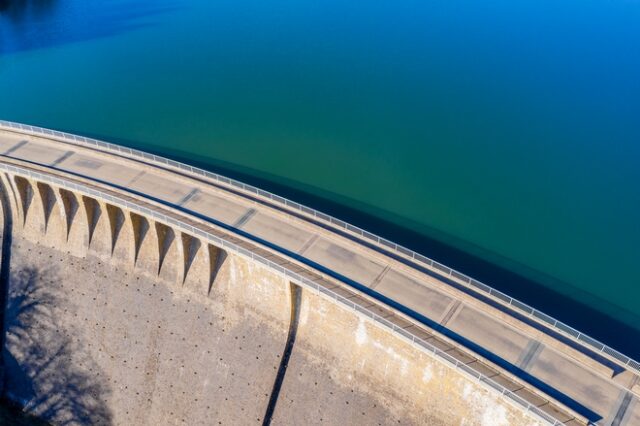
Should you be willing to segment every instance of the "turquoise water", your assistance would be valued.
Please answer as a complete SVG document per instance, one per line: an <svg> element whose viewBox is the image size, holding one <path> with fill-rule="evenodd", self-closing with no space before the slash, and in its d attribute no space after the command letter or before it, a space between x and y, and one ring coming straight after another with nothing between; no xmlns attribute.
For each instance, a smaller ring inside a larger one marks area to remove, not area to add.
<svg viewBox="0 0 640 426"><path fill-rule="evenodd" d="M632 0L371 1L143 0L74 0L20 1L0 0L0 118L80 133L140 147L230 174L346 219L486 281L637 357L640 353L640 189L640 1Z"/></svg>

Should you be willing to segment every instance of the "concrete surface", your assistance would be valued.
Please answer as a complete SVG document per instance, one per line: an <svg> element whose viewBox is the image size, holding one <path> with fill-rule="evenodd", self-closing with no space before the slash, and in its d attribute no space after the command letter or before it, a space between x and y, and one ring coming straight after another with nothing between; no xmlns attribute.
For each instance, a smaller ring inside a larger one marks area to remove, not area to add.
<svg viewBox="0 0 640 426"><path fill-rule="evenodd" d="M4 356L11 361L7 373L7 391L9 396L25 403L28 411L55 423L84 424L152 425L171 424L210 425L210 419L227 424L259 424L273 383L286 333L286 299L283 286L259 278L249 265L233 266L237 275L220 281L226 285L216 288L208 299L162 281L132 273L128 268L102 262L96 257L74 258L65 253L18 239L13 245L7 351Z"/></svg>
<svg viewBox="0 0 640 426"><path fill-rule="evenodd" d="M632 424L638 395L632 392L628 403L621 396L632 389L637 379L630 371L616 377L630 377L622 380L612 376L610 366L600 358L557 341L540 329L532 327L498 308L489 306L432 275L425 274L328 230L218 187L145 164L104 153L41 138L0 130L0 153L4 152L4 161L26 160L44 170L68 174L85 181L146 197L186 213L192 213L239 236L241 240L252 241L279 255L296 254L289 265L299 271L308 270L344 283L362 285L428 319L433 332L448 331L447 336L473 352L479 347L489 353L491 360L528 383L528 388L534 392L558 400L588 419L606 424ZM27 220L28 234L44 233L45 221ZM38 201L38 197L26 197L42 205L40 213L30 213L27 206L24 213L46 217L46 201ZM137 245L134 231L122 253ZM185 260L189 255L187 245L183 244L177 249ZM113 220L101 228L106 229L117 221ZM483 357L487 353L483 352L470 357ZM345 284L337 283L335 289Z"/></svg>
<svg viewBox="0 0 640 426"><path fill-rule="evenodd" d="M298 334L300 341L294 348L274 420L278 424L322 424L345 425L415 424L426 425L475 424L486 426L500 426L538 423L509 408L495 395L465 379L440 363L434 363L429 356L414 350L411 345L394 338L389 332L381 330L371 321L344 310L318 296L303 291L300 324ZM301 412L307 413L304 418L298 417Z"/></svg>
<svg viewBox="0 0 640 426"><path fill-rule="evenodd" d="M229 256L217 284L208 295L115 261L105 262L91 252L82 258L26 240L17 234L12 243L6 350L3 355L7 369L7 395L25 406L25 411L57 424L82 425L236 425L261 424L286 340L289 295L287 281L241 258ZM302 303L300 329L272 423L286 425L313 424L462 424L495 426L540 424L479 385L369 322L318 296L305 294Z"/></svg>

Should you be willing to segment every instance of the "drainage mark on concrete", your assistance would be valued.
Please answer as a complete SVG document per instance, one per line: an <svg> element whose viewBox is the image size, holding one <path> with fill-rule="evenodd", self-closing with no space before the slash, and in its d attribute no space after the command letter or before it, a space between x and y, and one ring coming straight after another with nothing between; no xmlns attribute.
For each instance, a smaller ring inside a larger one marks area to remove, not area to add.
<svg viewBox="0 0 640 426"><path fill-rule="evenodd" d="M631 402L633 397L630 392L626 392L620 404L616 414L611 424L613 426L620 426L629 406Z"/></svg>
<svg viewBox="0 0 640 426"><path fill-rule="evenodd" d="M199 191L199 189L194 189L191 191L184 197L178 202L178 205L182 206L185 204L195 196Z"/></svg>
<svg viewBox="0 0 640 426"><path fill-rule="evenodd" d="M255 209L251 208L240 218L235 222L233 226L236 228L240 228L248 222L257 212Z"/></svg>
<svg viewBox="0 0 640 426"><path fill-rule="evenodd" d="M384 278L389 271L391 266L387 265L374 280L370 286L369 285L370 289L374 289Z"/></svg>
<svg viewBox="0 0 640 426"><path fill-rule="evenodd" d="M26 140L22 140L12 147L5 151L3 155L7 156L14 152L20 148L28 143Z"/></svg>
<svg viewBox="0 0 640 426"><path fill-rule="evenodd" d="M527 372L527 370L534 360L544 347L540 342L536 340L532 340L523 351L520 359L517 363L518 367Z"/></svg>
<svg viewBox="0 0 640 426"><path fill-rule="evenodd" d="M462 307L462 302L459 300L455 300L451 305L450 309L448 310L442 319L439 323L441 326L445 326L451 319Z"/></svg>
<svg viewBox="0 0 640 426"><path fill-rule="evenodd" d="M66 151L63 155L51 163L51 167L54 167L61 163L65 160L73 155L75 153L72 151Z"/></svg>
<svg viewBox="0 0 640 426"><path fill-rule="evenodd" d="M139 180L142 176L146 174L144 170L142 171L141 171L129 181L128 186L130 187Z"/></svg>
<svg viewBox="0 0 640 426"><path fill-rule="evenodd" d="M297 253L301 255L312 246L319 237L318 234L314 234L310 239L306 241L302 247Z"/></svg>

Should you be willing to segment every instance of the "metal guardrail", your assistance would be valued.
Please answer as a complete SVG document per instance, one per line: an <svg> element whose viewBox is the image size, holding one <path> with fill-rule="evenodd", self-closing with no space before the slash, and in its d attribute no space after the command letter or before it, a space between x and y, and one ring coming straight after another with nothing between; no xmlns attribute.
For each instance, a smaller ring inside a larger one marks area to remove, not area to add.
<svg viewBox="0 0 640 426"><path fill-rule="evenodd" d="M334 301L346 307L360 315L364 315L385 328L390 330L415 346L420 350L434 356L489 389L507 398L510 402L544 422L554 426L564 425L564 423L519 396L493 380L422 339L382 317L368 309L356 304L325 287L278 264L224 239L157 211L95 189L85 185L79 184L26 168L0 162L0 170L54 185L68 190L98 198L120 207L154 219L165 224L174 226L187 233L204 239L217 246L260 263L286 278L304 287L313 291L318 295Z"/></svg>
<svg viewBox="0 0 640 426"><path fill-rule="evenodd" d="M464 285L516 310L523 315L542 323L571 340L587 346L597 352L607 355L617 362L640 374L640 363L595 339L552 317L479 281L429 258L374 234L336 218L282 197L230 178L169 159L119 145L58 131L8 121L0 120L0 129L19 131L23 133L57 139L75 145L108 151L132 158L170 167L234 187L255 195L260 196L328 223L357 235L436 270L440 273L455 279Z"/></svg>

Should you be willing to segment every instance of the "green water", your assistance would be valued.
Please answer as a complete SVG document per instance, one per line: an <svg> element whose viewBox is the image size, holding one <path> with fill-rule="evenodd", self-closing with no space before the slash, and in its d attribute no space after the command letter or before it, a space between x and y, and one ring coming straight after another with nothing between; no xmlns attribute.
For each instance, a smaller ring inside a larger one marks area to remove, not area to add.
<svg viewBox="0 0 640 426"><path fill-rule="evenodd" d="M337 215L480 278L636 356L640 355L640 189L640 2L633 0L368 1L148 0L50 0L38 2L8 0L0 14L0 118L66 130L141 147L226 172Z"/></svg>

